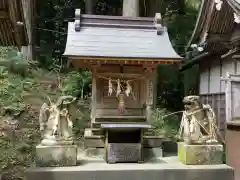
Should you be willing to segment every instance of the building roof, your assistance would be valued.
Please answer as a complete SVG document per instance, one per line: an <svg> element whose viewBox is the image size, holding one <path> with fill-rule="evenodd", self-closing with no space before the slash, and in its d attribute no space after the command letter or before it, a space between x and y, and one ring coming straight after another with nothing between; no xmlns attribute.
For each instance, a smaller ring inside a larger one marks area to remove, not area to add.
<svg viewBox="0 0 240 180"><path fill-rule="evenodd" d="M228 3L233 9L237 14L240 14L240 1L238 0L227 0Z"/></svg>
<svg viewBox="0 0 240 180"><path fill-rule="evenodd" d="M209 41L212 36L221 35L225 35L233 32L234 28L234 21L233 12L234 12L232 8L227 2L228 1L223 1L222 7L220 11L217 10L215 1L203 0L202 1L202 2L198 17L193 34L188 43L187 47L190 47L191 44L195 42L198 44L203 42L207 42L207 44L205 48L207 51L219 52L223 50L224 46L217 41L211 42Z"/></svg>
<svg viewBox="0 0 240 180"><path fill-rule="evenodd" d="M142 59L163 59L178 60L182 58L175 52L172 46L168 36L167 29L164 27L160 29L160 34L158 35L156 27L154 23L154 18L134 18L115 16L82 15L81 14L80 23L80 27L79 31L76 31L76 22L68 22L68 33L66 47L64 55L69 56L94 57L103 57L126 58L131 59L135 58Z"/></svg>
<svg viewBox="0 0 240 180"><path fill-rule="evenodd" d="M210 54L222 54L229 50L225 42L220 40L220 37L229 37L230 34L233 33L235 25L234 22L234 18L233 13L237 8L240 4L236 2L238 0L229 0L223 1L222 7L220 11L217 10L215 1L211 0L202 0L202 2L197 21L192 36L189 41L187 45L188 50L192 44L196 43L197 44L205 43L204 52L196 57L189 61L183 65L182 70L189 68L196 64L200 63L206 56L207 53L209 57ZM234 10L233 4L235 8Z"/></svg>
<svg viewBox="0 0 240 180"><path fill-rule="evenodd" d="M19 48L24 45L28 45L28 39L27 34L24 17L23 10L22 0L1 0L0 3L0 46L18 46Z"/></svg>

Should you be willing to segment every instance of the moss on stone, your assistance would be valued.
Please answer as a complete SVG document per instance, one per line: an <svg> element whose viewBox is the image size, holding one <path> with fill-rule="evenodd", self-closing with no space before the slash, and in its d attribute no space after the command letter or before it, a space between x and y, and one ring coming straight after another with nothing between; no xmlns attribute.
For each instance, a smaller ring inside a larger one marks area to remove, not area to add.
<svg viewBox="0 0 240 180"><path fill-rule="evenodd" d="M213 164L222 164L223 152L223 146L219 144L215 145L188 145L184 143L178 143L178 159L183 163L189 165L194 165Z"/></svg>
<svg viewBox="0 0 240 180"><path fill-rule="evenodd" d="M36 163L36 166L41 167L57 167L72 166L76 165L76 160L70 157L65 157L67 156L63 157L62 158L62 159L57 161L52 159L51 159L47 161L43 159L37 159L35 163Z"/></svg>

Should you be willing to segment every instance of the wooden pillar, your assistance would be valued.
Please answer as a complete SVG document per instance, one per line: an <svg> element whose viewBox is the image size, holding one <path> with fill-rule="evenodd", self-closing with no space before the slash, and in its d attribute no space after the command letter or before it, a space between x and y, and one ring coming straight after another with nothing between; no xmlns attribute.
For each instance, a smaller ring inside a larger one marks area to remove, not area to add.
<svg viewBox="0 0 240 180"><path fill-rule="evenodd" d="M221 79L224 81L225 81L225 88L226 86L225 93L225 101L226 107L225 105L226 109L226 122L228 122L232 120L232 101L231 103L232 99L232 87L231 80L231 76L227 71L226 78Z"/></svg>
<svg viewBox="0 0 240 180"><path fill-rule="evenodd" d="M153 106L152 106L155 110L157 103L157 82L158 84L157 78L158 76L157 69L154 69L152 76L153 86Z"/></svg>
<svg viewBox="0 0 240 180"><path fill-rule="evenodd" d="M92 94L91 109L91 125L94 121L95 123L96 110L96 106L97 102L96 98L97 94L97 90L96 81L97 77L96 76L97 70L96 72L96 68L95 66L92 72Z"/></svg>
<svg viewBox="0 0 240 180"><path fill-rule="evenodd" d="M20 0L22 1L24 14L25 23L27 30L28 41L28 46L22 46L21 51L22 55L26 57L28 61L33 59L33 55L32 40L32 30L33 14L33 0Z"/></svg>
<svg viewBox="0 0 240 180"><path fill-rule="evenodd" d="M155 0L151 0L147 3L149 3L148 12L147 16L149 17L153 17L157 14L155 13L162 13L161 8L162 6L163 8L163 1Z"/></svg>
<svg viewBox="0 0 240 180"><path fill-rule="evenodd" d="M133 17L138 17L139 15L139 0L123 0L123 9L122 16Z"/></svg>
<svg viewBox="0 0 240 180"><path fill-rule="evenodd" d="M152 68L147 68L146 73L146 114L147 122L150 122L151 120L152 113L153 99L153 84L152 77L153 73Z"/></svg>

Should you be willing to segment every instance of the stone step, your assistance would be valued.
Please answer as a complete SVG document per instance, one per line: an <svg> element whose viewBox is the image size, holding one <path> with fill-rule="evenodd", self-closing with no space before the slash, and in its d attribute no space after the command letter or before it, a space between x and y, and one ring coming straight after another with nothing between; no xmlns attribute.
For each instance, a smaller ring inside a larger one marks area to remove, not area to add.
<svg viewBox="0 0 240 180"><path fill-rule="evenodd" d="M104 136L98 135L93 135L91 136L84 136L84 147L87 148L101 148L105 146L105 140Z"/></svg>
<svg viewBox="0 0 240 180"><path fill-rule="evenodd" d="M151 129L146 130L144 133L145 136L154 136L155 135L155 131L154 133L153 129L149 128Z"/></svg>
<svg viewBox="0 0 240 180"><path fill-rule="evenodd" d="M85 148L100 148L105 146L105 137L102 135L93 135L93 134L89 136L89 134L85 134L87 135L84 135L84 144ZM164 138L163 137L155 136L143 136L143 147L154 148L158 147L162 147L163 145Z"/></svg>
<svg viewBox="0 0 240 180"><path fill-rule="evenodd" d="M102 129L98 128L87 128L84 130L91 131L91 135L104 135L104 133ZM154 133L153 129L149 129L145 131L144 134L146 136L154 136Z"/></svg>
<svg viewBox="0 0 240 180"><path fill-rule="evenodd" d="M95 121L98 122L139 122L137 123L142 122L146 122L146 116L99 116L95 118Z"/></svg>
<svg viewBox="0 0 240 180"><path fill-rule="evenodd" d="M104 136L102 135L94 135L92 129L93 128L86 128L84 132L84 146L85 148L89 148L96 147L94 148L104 147Z"/></svg>
<svg viewBox="0 0 240 180"><path fill-rule="evenodd" d="M94 135L105 135L102 133L104 133L102 129L98 128L85 128L85 131L91 131L91 134Z"/></svg>

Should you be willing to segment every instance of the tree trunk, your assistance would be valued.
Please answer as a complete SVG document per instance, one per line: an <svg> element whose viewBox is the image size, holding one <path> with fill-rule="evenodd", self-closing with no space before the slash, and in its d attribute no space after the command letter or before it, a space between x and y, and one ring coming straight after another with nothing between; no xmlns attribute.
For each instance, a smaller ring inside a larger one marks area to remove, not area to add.
<svg viewBox="0 0 240 180"><path fill-rule="evenodd" d="M164 4L163 6L164 1L160 0L152 0L150 1L149 2L149 8L147 16L150 17L154 17L156 13L163 13Z"/></svg>
<svg viewBox="0 0 240 180"><path fill-rule="evenodd" d="M93 0L85 0L85 4L86 14L93 14Z"/></svg>
<svg viewBox="0 0 240 180"><path fill-rule="evenodd" d="M123 16L132 17L138 17L139 15L139 0L123 0L123 10L122 14Z"/></svg>

